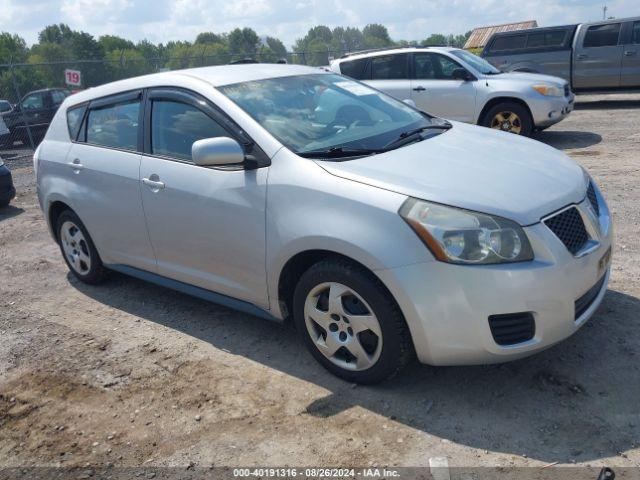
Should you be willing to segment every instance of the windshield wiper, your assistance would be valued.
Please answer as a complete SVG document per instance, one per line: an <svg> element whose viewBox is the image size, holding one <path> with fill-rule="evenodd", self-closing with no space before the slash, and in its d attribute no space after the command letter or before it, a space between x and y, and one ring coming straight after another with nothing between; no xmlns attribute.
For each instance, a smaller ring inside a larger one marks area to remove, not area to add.
<svg viewBox="0 0 640 480"><path fill-rule="evenodd" d="M340 158L371 155L384 152L384 149L367 149L347 148L339 146L337 147L332 147L328 149L313 150L296 153L300 156L306 158Z"/></svg>
<svg viewBox="0 0 640 480"><path fill-rule="evenodd" d="M442 129L447 130L452 128L452 124L443 119L442 123L436 123L420 127L400 133L397 139L390 142L383 147L383 150L387 150L392 149L422 138L418 135L426 130L431 130Z"/></svg>

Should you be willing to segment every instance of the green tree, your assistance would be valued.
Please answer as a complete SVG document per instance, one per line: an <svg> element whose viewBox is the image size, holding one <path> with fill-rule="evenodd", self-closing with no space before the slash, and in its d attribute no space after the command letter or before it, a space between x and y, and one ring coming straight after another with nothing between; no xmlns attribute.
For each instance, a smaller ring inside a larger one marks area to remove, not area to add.
<svg viewBox="0 0 640 480"><path fill-rule="evenodd" d="M364 39L365 48L379 48L393 46L394 44L385 26L380 24L369 24L364 27L362 32Z"/></svg>
<svg viewBox="0 0 640 480"><path fill-rule="evenodd" d="M216 34L212 32L201 32L196 38L195 43L200 44L210 44L217 43L221 44L225 42L223 36Z"/></svg>
<svg viewBox="0 0 640 480"><path fill-rule="evenodd" d="M107 53L112 52L116 50L120 51L125 50L131 50L135 49L135 44L131 41L118 36L112 35L106 35L99 37L98 42L101 46L104 52Z"/></svg>
<svg viewBox="0 0 640 480"><path fill-rule="evenodd" d="M253 55L258 51L260 40L256 32L250 28L236 28L228 34L229 51L234 54L247 55Z"/></svg>
<svg viewBox="0 0 640 480"><path fill-rule="evenodd" d="M0 63L9 63L9 61L13 61L13 63L20 63L25 61L27 57L28 51L25 40L17 35L13 35L7 32L0 32Z"/></svg>
<svg viewBox="0 0 640 480"><path fill-rule="evenodd" d="M432 34L420 43L423 46L448 45L449 41L448 37L442 34Z"/></svg>

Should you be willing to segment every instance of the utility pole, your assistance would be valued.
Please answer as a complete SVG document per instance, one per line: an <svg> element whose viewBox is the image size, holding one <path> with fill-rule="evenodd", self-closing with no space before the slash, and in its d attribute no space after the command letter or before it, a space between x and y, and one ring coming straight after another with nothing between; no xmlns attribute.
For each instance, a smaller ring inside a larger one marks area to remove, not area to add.
<svg viewBox="0 0 640 480"><path fill-rule="evenodd" d="M605 5L603 7L603 20L606 20L607 18L606 14L608 9L608 8L605 3Z"/></svg>

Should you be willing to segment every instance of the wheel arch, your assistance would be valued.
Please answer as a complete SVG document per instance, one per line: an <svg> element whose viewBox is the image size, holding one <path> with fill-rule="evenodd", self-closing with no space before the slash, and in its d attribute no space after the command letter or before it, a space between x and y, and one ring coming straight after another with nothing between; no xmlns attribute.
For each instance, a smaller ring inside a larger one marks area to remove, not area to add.
<svg viewBox="0 0 640 480"><path fill-rule="evenodd" d="M527 102L518 97L510 96L500 96L489 99L485 104L477 120L477 124L481 125L488 111L495 106L501 103L510 102L516 103L525 108L529 115L533 125L533 115L531 110Z"/></svg>
<svg viewBox="0 0 640 480"><path fill-rule="evenodd" d="M63 201L59 200L53 200L49 205L47 213L47 217L51 234L56 241L58 241L56 229L56 224L59 217L62 213L67 210L74 211L68 204Z"/></svg>
<svg viewBox="0 0 640 480"><path fill-rule="evenodd" d="M375 272L375 270L350 256L330 250L322 249L309 249L297 253L287 260L280 271L278 278L277 289L277 299L279 312L282 318L286 321L290 316L292 311L293 297L296 286L301 276L310 268L318 262L334 259L348 262L362 269L368 273L381 285L398 308L402 311L397 301L390 290Z"/></svg>

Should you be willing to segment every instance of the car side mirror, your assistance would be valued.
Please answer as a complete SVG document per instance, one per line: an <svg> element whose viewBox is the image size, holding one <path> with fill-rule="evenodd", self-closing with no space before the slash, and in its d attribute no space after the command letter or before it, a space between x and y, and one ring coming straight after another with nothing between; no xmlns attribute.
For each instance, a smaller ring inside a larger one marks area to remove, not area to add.
<svg viewBox="0 0 640 480"><path fill-rule="evenodd" d="M463 68L457 68L453 70L451 74L452 78L458 80L469 81L473 78L469 72Z"/></svg>
<svg viewBox="0 0 640 480"><path fill-rule="evenodd" d="M192 158L195 164L201 166L217 166L243 163L245 156L242 146L234 139L227 137L216 137L198 140L192 144Z"/></svg>
<svg viewBox="0 0 640 480"><path fill-rule="evenodd" d="M403 102L404 103L414 108L417 108L417 106L414 100L410 99L404 99Z"/></svg>

